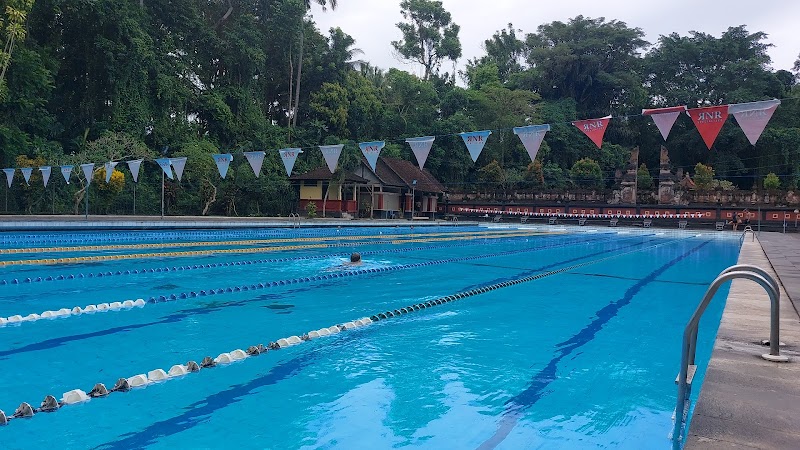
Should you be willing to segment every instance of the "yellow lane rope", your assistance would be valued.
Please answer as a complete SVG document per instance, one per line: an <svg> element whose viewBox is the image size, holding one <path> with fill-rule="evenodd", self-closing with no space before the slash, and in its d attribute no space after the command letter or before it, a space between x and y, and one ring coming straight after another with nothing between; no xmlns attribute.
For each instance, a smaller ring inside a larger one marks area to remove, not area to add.
<svg viewBox="0 0 800 450"><path fill-rule="evenodd" d="M165 257L185 257L208 256L222 254L242 254L300 250L309 249L332 248L331 244L307 244L301 245L249 248L202 250L196 251L166 252L94 256L41 259L5 261L0 261L0 267L19 265L57 264L137 259ZM398 244L418 242L440 242L456 240L465 240L482 238L495 239L552 234L541 232L517 232L515 233L485 235L476 237L464 236L416 240L398 240L390 241L391 244Z"/></svg>
<svg viewBox="0 0 800 450"><path fill-rule="evenodd" d="M258 240L207 241L203 242L184 242L162 243L109 245L85 246L57 247L37 247L10 249L0 249L0 254L40 253L61 252L75 252L121 250L165 248L204 247L213 246L236 245L254 245L297 242L320 242L336 240L362 240L366 239L385 240L395 239L400 235L367 235L365 236L334 236L299 238L282 238ZM475 236L513 233L509 231L491 231L489 232L470 232L463 235L477 235ZM452 233L431 233L424 236L443 236L452 235Z"/></svg>

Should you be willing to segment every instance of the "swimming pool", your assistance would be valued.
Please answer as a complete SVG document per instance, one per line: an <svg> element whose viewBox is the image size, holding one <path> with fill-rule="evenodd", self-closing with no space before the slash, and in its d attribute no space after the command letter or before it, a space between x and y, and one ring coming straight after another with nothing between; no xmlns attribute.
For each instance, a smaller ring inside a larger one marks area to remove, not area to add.
<svg viewBox="0 0 800 450"><path fill-rule="evenodd" d="M0 408L10 415L22 401L37 407L44 397L104 383L110 389L118 379L219 355L371 316L373 323L194 373L11 422L0 430L4 449L55 445L65 448L389 448L393 447L506 449L550 447L669 448L682 329L708 285L720 271L736 262L740 242L712 234L566 229L553 233L533 228L409 227L391 228L215 231L115 233L113 240L98 233L5 236L0 253L0 317L29 319L0 327ZM705 368L724 302L717 299L704 317L698 342L698 362ZM41 319L30 314L140 299L144 306ZM353 250L362 253L363 265L343 265Z"/></svg>

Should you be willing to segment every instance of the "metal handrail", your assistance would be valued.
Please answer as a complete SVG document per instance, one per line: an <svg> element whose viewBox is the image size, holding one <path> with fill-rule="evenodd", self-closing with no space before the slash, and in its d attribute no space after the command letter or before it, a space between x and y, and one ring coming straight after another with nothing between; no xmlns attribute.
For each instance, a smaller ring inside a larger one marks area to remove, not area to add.
<svg viewBox="0 0 800 450"><path fill-rule="evenodd" d="M752 240L754 243L755 237L755 233L750 225L746 225L744 229L742 234L740 237L740 245L743 244L746 235L749 231L752 235Z"/></svg>
<svg viewBox="0 0 800 450"><path fill-rule="evenodd" d="M299 213L290 213L288 218L292 219L292 228L300 228L300 217Z"/></svg>
<svg viewBox="0 0 800 450"><path fill-rule="evenodd" d="M780 313L779 309L780 295L777 282L762 269L747 265L731 266L725 270L712 282L694 313L686 326L683 336L680 371L678 377L678 393L675 411L675 426L673 432L673 440L676 444L680 441L682 436L683 420L689 388L687 381L689 365L694 365L695 359L697 334L700 320L712 298L723 284L736 278L745 278L756 282L766 290L770 298L771 309L770 316L770 354L761 356L772 361L785 361L789 359L780 355L779 340L779 325Z"/></svg>

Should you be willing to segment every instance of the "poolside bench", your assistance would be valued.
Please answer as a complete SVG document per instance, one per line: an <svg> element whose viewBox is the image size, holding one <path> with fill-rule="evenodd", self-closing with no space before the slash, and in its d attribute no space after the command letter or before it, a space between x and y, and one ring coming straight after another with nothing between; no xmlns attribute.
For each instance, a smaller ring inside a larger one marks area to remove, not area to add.
<svg viewBox="0 0 800 450"><path fill-rule="evenodd" d="M587 219L585 218L579 218L578 221L579 226L584 226L586 222Z"/></svg>
<svg viewBox="0 0 800 450"><path fill-rule="evenodd" d="M716 221L715 226L716 231L722 231L724 230L725 222L717 222Z"/></svg>
<svg viewBox="0 0 800 450"><path fill-rule="evenodd" d="M610 219L609 227L616 227L619 219L613 218L615 219Z"/></svg>
<svg viewBox="0 0 800 450"><path fill-rule="evenodd" d="M650 228L652 224L652 219L647 219L643 221L643 227L646 228Z"/></svg>
<svg viewBox="0 0 800 450"><path fill-rule="evenodd" d="M680 229L685 229L688 223L688 221L684 220L682 220L678 222L678 225Z"/></svg>
<svg viewBox="0 0 800 450"><path fill-rule="evenodd" d="M555 217L550 217L548 220L548 224L552 225L557 223L557 218Z"/></svg>

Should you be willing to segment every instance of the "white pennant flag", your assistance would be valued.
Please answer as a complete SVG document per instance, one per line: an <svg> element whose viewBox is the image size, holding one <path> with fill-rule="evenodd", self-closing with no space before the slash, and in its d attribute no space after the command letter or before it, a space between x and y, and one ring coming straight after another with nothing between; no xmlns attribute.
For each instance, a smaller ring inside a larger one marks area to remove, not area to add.
<svg viewBox="0 0 800 450"><path fill-rule="evenodd" d="M15 169L13 168L5 168L7 169L3 169L7 179L7 184L9 189L12 186Z"/></svg>
<svg viewBox="0 0 800 450"><path fill-rule="evenodd" d="M140 167L143 161L144 160L141 159L137 160L127 161L127 164L132 175L132 176L134 183L137 183L140 170Z"/></svg>
<svg viewBox="0 0 800 450"><path fill-rule="evenodd" d="M287 176L291 176L291 172L298 156L303 151L299 148L288 148L279 150L280 155L286 170Z"/></svg>
<svg viewBox="0 0 800 450"><path fill-rule="evenodd" d="M776 99L774 100L736 104L729 105L728 112L734 115L738 124L745 134L752 146L755 145L778 106L782 103Z"/></svg>
<svg viewBox="0 0 800 450"><path fill-rule="evenodd" d="M182 178L182 174L184 170L187 159L186 157L180 157L178 158L171 158L170 163L174 169L175 175L180 182Z"/></svg>
<svg viewBox="0 0 800 450"><path fill-rule="evenodd" d="M64 177L66 184L70 184L69 181L73 168L73 166L61 166L60 169L63 177Z"/></svg>
<svg viewBox="0 0 800 450"><path fill-rule="evenodd" d="M266 152L262 151L254 151L252 152L243 152L246 158L254 172L256 178L259 178Z"/></svg>
<svg viewBox="0 0 800 450"><path fill-rule="evenodd" d="M420 168L423 168L428 156L435 138L431 136L419 137L406 139L406 141L410 146L418 162Z"/></svg>
<svg viewBox="0 0 800 450"><path fill-rule="evenodd" d="M331 173L333 173L336 171L338 163L344 144L337 144L335 145L329 145L319 146L325 160Z"/></svg>
<svg viewBox="0 0 800 450"><path fill-rule="evenodd" d="M161 158L155 160L160 167L161 167L164 174L171 180L173 179L173 175L171 165L170 159L166 158Z"/></svg>
<svg viewBox="0 0 800 450"><path fill-rule="evenodd" d="M213 154L212 156L218 168L221 177L225 180L229 167L229 166L233 159L233 156L230 154Z"/></svg>
<svg viewBox="0 0 800 450"><path fill-rule="evenodd" d="M530 157L532 162L535 160L536 156L547 131L551 130L549 124L545 124L543 125L534 125L519 127L515 127L513 131L520 139L527 151Z"/></svg>
<svg viewBox="0 0 800 450"><path fill-rule="evenodd" d="M42 175L44 186L46 189L51 173L51 167L49 166L40 166L39 169Z"/></svg>
<svg viewBox="0 0 800 450"><path fill-rule="evenodd" d="M115 167L118 163L113 161L112 161L104 163L105 177L106 184L107 183L109 183Z"/></svg>
<svg viewBox="0 0 800 450"><path fill-rule="evenodd" d="M364 155L373 171L373 173L376 169L376 164L379 156L382 149L385 145L385 141L375 141L371 142L358 143L361 150L363 155Z"/></svg>
<svg viewBox="0 0 800 450"><path fill-rule="evenodd" d="M460 134L474 162L476 162L491 132L487 130L485 131L462 133Z"/></svg>
<svg viewBox="0 0 800 450"><path fill-rule="evenodd" d="M33 168L20 168L20 170L23 175L26 185L30 186L30 184L29 183Z"/></svg>
<svg viewBox="0 0 800 450"><path fill-rule="evenodd" d="M89 186L92 180L92 176L94 167L94 163L87 163L85 164L81 164L80 166L83 172L87 182L87 187Z"/></svg>
<svg viewBox="0 0 800 450"><path fill-rule="evenodd" d="M643 109L641 114L651 116L653 120L660 132L665 142L678 116L687 110L687 106L675 106L677 107L672 107L653 109Z"/></svg>

